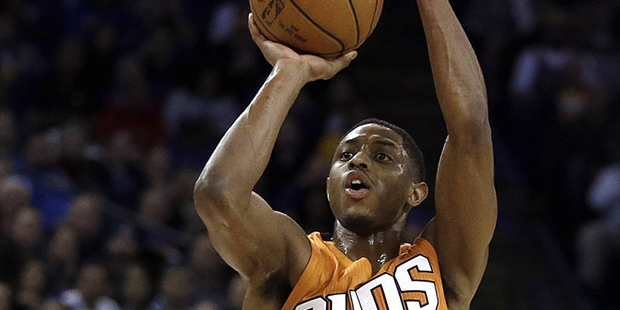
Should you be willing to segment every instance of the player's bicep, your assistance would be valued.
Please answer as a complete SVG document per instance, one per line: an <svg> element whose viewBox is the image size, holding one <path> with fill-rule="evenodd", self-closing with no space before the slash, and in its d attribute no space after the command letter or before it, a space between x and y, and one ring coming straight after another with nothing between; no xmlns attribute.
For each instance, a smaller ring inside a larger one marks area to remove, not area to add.
<svg viewBox="0 0 620 310"><path fill-rule="evenodd" d="M294 221L284 214L275 211L258 195L253 192L247 206L241 207L237 206L215 205L199 208L199 214L206 226L213 245L222 258L234 269L248 278L259 279L275 273L282 273L285 277L303 260L304 246L307 246L307 254L309 258L309 246L305 233ZM292 247L296 251L291 251Z"/></svg>
<svg viewBox="0 0 620 310"><path fill-rule="evenodd" d="M494 184L493 159L492 143L489 135L469 140L461 141L448 137L442 153L438 169L436 184L436 216L426 228L423 236L430 241L436 249L444 276L447 280L445 284L454 288L458 294L473 295L478 285L486 266L489 244L495 228L497 216L497 203Z"/></svg>

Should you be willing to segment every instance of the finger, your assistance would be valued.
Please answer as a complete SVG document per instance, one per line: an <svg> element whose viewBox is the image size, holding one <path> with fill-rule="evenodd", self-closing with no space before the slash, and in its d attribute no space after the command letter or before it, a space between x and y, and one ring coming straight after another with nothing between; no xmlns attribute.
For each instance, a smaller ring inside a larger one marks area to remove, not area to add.
<svg viewBox="0 0 620 310"><path fill-rule="evenodd" d="M352 51L333 60L328 61L328 66L323 79L330 79L334 76L339 72L349 66L352 60L357 57L357 51Z"/></svg>
<svg viewBox="0 0 620 310"><path fill-rule="evenodd" d="M266 41L266 39L258 27L253 17L253 13L249 13L248 18L248 27L253 40L258 44L262 43L262 42Z"/></svg>
<svg viewBox="0 0 620 310"><path fill-rule="evenodd" d="M357 51L353 51L341 56L334 60L330 61L332 68L337 72L349 66L352 61L352 60L356 58L358 54Z"/></svg>
<svg viewBox="0 0 620 310"><path fill-rule="evenodd" d="M358 53L357 51L351 51L346 54L342 56L341 55L341 59L343 57L347 59L350 62L357 57Z"/></svg>

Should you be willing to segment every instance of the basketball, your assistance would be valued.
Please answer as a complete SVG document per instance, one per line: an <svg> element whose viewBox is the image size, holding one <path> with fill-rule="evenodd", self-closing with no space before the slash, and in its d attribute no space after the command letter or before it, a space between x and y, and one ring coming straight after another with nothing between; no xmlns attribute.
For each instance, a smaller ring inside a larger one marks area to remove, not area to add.
<svg viewBox="0 0 620 310"><path fill-rule="evenodd" d="M358 48L368 38L375 28L381 14L383 6L383 0L249 0L254 19L260 30L269 40L285 44L300 53L306 53L318 55L327 58L333 58Z"/></svg>

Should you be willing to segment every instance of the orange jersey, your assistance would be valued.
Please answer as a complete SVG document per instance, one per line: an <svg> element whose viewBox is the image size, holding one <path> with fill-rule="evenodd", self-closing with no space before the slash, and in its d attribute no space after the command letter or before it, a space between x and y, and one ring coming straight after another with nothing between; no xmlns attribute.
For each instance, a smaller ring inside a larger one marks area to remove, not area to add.
<svg viewBox="0 0 620 310"><path fill-rule="evenodd" d="M319 233L315 232L309 235L312 250L310 259L303 273L283 307L282 310L434 310L447 310L437 256L431 244L423 238L417 238L414 244L401 245L399 256L385 263L377 274L373 275L370 261L366 257L353 262L331 242L323 241Z"/></svg>

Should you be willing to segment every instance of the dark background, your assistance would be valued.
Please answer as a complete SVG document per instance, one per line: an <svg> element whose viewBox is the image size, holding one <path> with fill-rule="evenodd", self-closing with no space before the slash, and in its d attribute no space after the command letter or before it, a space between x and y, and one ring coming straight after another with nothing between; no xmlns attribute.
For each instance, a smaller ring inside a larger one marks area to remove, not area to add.
<svg viewBox="0 0 620 310"><path fill-rule="evenodd" d="M74 309L82 296L107 303L110 309L239 309L243 288L238 277L217 257L193 208L191 188L222 134L251 100L270 70L247 33L248 4L242 0L62 0L1 0L0 13L0 309ZM619 1L495 0L450 1L476 49L487 82L495 151L499 219L486 273L471 309L620 309L618 294L612 289L620 272L620 80L620 5ZM446 131L435 96L422 28L414 1L386 1L381 21L351 66L331 81L313 83L301 94L281 132L270 165L256 190L275 208L292 216L308 231L330 232L333 220L326 201L324 185L335 144L349 126L367 117L383 118L409 131L424 152L431 189ZM411 240L434 213L432 197L411 213L407 235Z"/></svg>

